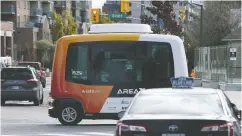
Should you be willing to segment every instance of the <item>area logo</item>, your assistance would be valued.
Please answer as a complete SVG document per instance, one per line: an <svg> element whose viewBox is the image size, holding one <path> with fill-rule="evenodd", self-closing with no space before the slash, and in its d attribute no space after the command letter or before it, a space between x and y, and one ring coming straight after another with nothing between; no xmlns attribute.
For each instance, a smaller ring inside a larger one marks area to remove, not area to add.
<svg viewBox="0 0 242 136"><path fill-rule="evenodd" d="M117 93L118 94L136 94L140 91L146 89L144 88L141 88L137 89L119 89Z"/></svg>

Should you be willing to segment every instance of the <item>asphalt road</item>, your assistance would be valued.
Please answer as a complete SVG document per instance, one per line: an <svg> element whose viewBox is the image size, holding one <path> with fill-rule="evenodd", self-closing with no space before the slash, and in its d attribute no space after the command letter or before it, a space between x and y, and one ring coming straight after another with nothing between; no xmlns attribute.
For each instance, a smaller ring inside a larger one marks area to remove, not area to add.
<svg viewBox="0 0 242 136"><path fill-rule="evenodd" d="M115 125L117 121L113 120L84 120L77 126L62 126L57 119L50 118L47 113L47 100L50 89L50 77L47 80L47 86L44 91L44 95L45 99L44 104L40 106L33 106L32 103L26 102L7 102L6 105L1 107L1 136L113 136ZM235 103L240 110L241 108L241 91L226 91L226 93L231 100L231 101Z"/></svg>
<svg viewBox="0 0 242 136"><path fill-rule="evenodd" d="M50 77L47 81L47 86L44 91L44 98L45 96L44 104L40 106L33 106L33 103L27 102L18 102L10 101L6 102L6 105L1 107L1 136L114 136L115 125L117 121L113 120L84 120L77 126L62 126L57 119L51 118L48 115L47 99L50 89Z"/></svg>

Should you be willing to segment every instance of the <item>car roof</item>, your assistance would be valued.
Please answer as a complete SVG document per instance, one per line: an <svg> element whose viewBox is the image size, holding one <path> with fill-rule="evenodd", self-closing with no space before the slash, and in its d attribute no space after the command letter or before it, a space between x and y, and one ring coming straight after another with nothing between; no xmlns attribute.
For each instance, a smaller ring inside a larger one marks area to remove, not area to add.
<svg viewBox="0 0 242 136"><path fill-rule="evenodd" d="M214 94L218 93L218 89L208 88L195 87L193 88L183 88L185 89L181 88L162 88L146 89L139 92L140 95L151 95L153 94L156 95L169 94L173 93L171 94L202 94L200 95L205 94Z"/></svg>
<svg viewBox="0 0 242 136"><path fill-rule="evenodd" d="M8 67L5 67L1 69L29 69L33 70L35 68L30 67L16 66L12 66Z"/></svg>
<svg viewBox="0 0 242 136"><path fill-rule="evenodd" d="M36 63L40 64L40 62L33 62L23 61L21 62L17 62L20 63Z"/></svg>

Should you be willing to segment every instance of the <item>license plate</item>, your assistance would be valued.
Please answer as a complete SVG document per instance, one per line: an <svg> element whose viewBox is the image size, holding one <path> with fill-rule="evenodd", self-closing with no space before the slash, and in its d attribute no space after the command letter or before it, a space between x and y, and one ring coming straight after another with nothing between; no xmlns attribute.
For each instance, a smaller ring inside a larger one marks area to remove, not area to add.
<svg viewBox="0 0 242 136"><path fill-rule="evenodd" d="M19 86L12 86L12 89L16 90L19 89Z"/></svg>
<svg viewBox="0 0 242 136"><path fill-rule="evenodd" d="M162 136L185 136L185 134L162 134Z"/></svg>

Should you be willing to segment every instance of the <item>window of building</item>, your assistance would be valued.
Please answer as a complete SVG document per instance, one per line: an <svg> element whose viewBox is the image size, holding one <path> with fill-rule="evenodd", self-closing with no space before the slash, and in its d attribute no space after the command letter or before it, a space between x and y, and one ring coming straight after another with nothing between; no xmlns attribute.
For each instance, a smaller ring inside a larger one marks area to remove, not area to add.
<svg viewBox="0 0 242 136"><path fill-rule="evenodd" d="M17 1L17 7L20 8L20 1Z"/></svg>
<svg viewBox="0 0 242 136"><path fill-rule="evenodd" d="M38 33L36 32L34 32L33 39L34 42L36 42L38 38L37 35L38 37Z"/></svg>
<svg viewBox="0 0 242 136"><path fill-rule="evenodd" d="M20 15L17 16L17 22L19 28L20 26Z"/></svg>
<svg viewBox="0 0 242 136"><path fill-rule="evenodd" d="M30 6L30 2L27 1L27 8L29 11Z"/></svg>
<svg viewBox="0 0 242 136"><path fill-rule="evenodd" d="M24 9L28 8L27 7L27 1L24 1Z"/></svg>
<svg viewBox="0 0 242 136"><path fill-rule="evenodd" d="M74 9L70 12L72 13L72 17L76 17L76 10Z"/></svg>
<svg viewBox="0 0 242 136"><path fill-rule="evenodd" d="M25 22L27 22L27 15L24 15Z"/></svg>

